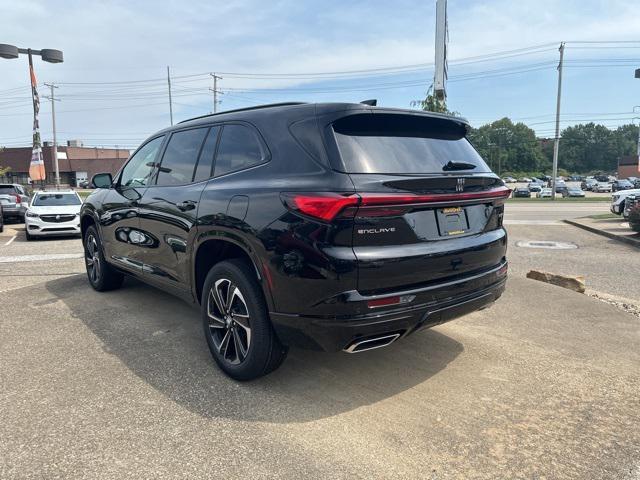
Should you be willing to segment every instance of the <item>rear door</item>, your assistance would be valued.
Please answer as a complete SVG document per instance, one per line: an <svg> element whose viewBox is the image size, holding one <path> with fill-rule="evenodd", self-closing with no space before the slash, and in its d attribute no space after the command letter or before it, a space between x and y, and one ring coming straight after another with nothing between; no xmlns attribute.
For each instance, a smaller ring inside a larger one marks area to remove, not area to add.
<svg viewBox="0 0 640 480"><path fill-rule="evenodd" d="M495 268L505 260L506 234L502 227L503 202L510 192L492 172L465 137L466 130L463 124L447 119L428 116L384 113L366 113L347 116L333 122L326 131L328 148L334 168L349 174L361 201L354 217L353 246L358 263L358 290L362 292L377 292L415 286L457 278Z"/></svg>

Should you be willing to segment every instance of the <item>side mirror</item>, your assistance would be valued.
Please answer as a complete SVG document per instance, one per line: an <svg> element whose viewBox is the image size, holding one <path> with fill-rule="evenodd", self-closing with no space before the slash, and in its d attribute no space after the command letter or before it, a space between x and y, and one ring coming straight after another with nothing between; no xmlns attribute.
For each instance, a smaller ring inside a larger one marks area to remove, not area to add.
<svg viewBox="0 0 640 480"><path fill-rule="evenodd" d="M93 176L91 180L92 185L96 188L109 188L112 186L113 180L111 173L100 173Z"/></svg>

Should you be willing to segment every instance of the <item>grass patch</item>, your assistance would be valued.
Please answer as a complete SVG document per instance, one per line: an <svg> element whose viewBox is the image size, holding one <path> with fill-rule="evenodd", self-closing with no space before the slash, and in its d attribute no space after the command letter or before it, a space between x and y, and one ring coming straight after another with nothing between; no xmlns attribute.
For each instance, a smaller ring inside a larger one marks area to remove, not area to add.
<svg viewBox="0 0 640 480"><path fill-rule="evenodd" d="M83 200L87 198L93 191L94 190L78 190L77 192L79 195Z"/></svg>

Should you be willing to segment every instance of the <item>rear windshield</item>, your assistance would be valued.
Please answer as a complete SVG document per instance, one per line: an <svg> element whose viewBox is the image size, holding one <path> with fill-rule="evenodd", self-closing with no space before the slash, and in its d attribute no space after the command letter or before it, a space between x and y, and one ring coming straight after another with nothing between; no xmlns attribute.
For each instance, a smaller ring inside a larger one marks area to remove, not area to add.
<svg viewBox="0 0 640 480"><path fill-rule="evenodd" d="M445 171L459 171L490 172L489 168L465 137L466 130L463 126L449 120L419 116L375 113L377 114L362 114L345 117L333 123L333 129L345 172L352 173L417 174L426 173L441 173Z"/></svg>
<svg viewBox="0 0 640 480"><path fill-rule="evenodd" d="M76 194L40 194L35 197L33 205L36 206L61 206L80 205L81 203L79 198Z"/></svg>
<svg viewBox="0 0 640 480"><path fill-rule="evenodd" d="M17 193L15 188L16 187L3 185L4 186L0 186L0 194L13 194L15 195Z"/></svg>

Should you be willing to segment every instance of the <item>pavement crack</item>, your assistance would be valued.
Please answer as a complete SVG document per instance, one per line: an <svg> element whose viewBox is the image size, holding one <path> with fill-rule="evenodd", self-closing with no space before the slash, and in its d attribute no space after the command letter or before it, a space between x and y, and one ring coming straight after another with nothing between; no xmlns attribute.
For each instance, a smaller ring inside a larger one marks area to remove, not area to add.
<svg viewBox="0 0 640 480"><path fill-rule="evenodd" d="M617 308L633 315L640 318L640 305L632 303L625 299L606 294L595 292L586 292L587 295L600 301L611 305Z"/></svg>

